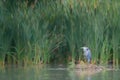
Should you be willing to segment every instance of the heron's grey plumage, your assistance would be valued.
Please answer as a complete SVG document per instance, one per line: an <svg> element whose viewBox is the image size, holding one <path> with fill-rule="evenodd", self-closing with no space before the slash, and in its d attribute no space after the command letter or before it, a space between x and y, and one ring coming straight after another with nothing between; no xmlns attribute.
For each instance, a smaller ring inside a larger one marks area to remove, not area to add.
<svg viewBox="0 0 120 80"><path fill-rule="evenodd" d="M85 58L86 58L88 63L90 63L91 59L91 52L89 48L87 47L82 47L84 54Z"/></svg>

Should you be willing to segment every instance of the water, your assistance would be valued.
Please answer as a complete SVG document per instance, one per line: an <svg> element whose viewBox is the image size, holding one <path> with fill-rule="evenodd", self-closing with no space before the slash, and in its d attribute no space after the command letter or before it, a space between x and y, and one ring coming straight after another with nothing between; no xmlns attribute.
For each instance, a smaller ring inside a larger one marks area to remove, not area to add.
<svg viewBox="0 0 120 80"><path fill-rule="evenodd" d="M81 72L78 71L80 70L72 69L68 69L62 66L50 66L42 67L38 66L22 67L18 67L15 66L11 67L6 67L0 70L0 80L120 80L120 71L118 70L103 71L98 73L93 74L89 74Z"/></svg>

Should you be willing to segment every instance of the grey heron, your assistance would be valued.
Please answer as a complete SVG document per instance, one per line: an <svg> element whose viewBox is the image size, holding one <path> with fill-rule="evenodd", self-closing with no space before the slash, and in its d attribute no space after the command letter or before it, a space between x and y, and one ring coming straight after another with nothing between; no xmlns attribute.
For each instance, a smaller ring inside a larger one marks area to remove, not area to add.
<svg viewBox="0 0 120 80"><path fill-rule="evenodd" d="M87 47L82 47L84 54L85 57L88 63L92 62L91 61L91 52L89 48Z"/></svg>

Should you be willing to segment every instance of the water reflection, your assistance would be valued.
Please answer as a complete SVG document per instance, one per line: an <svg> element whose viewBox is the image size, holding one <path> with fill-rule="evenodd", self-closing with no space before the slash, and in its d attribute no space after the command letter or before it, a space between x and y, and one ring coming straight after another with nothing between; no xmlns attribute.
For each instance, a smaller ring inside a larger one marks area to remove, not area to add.
<svg viewBox="0 0 120 80"><path fill-rule="evenodd" d="M80 71L77 69L78 70L75 69L73 70L69 70L69 75L71 78L71 80L92 80L91 76L92 78L92 75L87 72L89 71L84 72L86 71ZM98 80L98 79L97 78L97 80Z"/></svg>
<svg viewBox="0 0 120 80"><path fill-rule="evenodd" d="M114 70L108 71L104 71L99 73L91 74L93 75L85 74L85 73L75 69L67 69L66 67L56 66L50 66L48 65L43 67L39 66L35 66L23 67L17 67L13 66L11 67L7 67L0 69L0 80L120 80L120 75L119 77L120 72L119 70L117 71L112 71Z"/></svg>
<svg viewBox="0 0 120 80"><path fill-rule="evenodd" d="M91 77L89 76L88 75L87 80L91 80Z"/></svg>

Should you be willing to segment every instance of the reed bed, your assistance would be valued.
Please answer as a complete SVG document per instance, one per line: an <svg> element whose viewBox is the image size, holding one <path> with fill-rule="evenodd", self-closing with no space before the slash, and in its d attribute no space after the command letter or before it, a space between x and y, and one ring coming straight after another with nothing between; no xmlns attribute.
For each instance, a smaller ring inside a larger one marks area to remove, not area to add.
<svg viewBox="0 0 120 80"><path fill-rule="evenodd" d="M120 1L118 0L49 0L51 1L43 0L39 1L35 0L37 2L26 2L26 0L21 1L17 0L19 1L14 0L14 4L13 2L12 5L10 0L8 1L0 1L0 56L0 63L5 64L5 63L10 64L12 63L17 64L28 64L35 63L33 64L44 63L49 63L53 62L58 63L62 63L77 62L83 60L83 56L81 48L83 46L87 46L91 49L92 55L92 63L97 63L106 65L107 64L113 64L114 67L118 67L120 63L120 57L119 53L120 49L120 39L119 35L120 33L120 10L119 12L120 6Z"/></svg>

